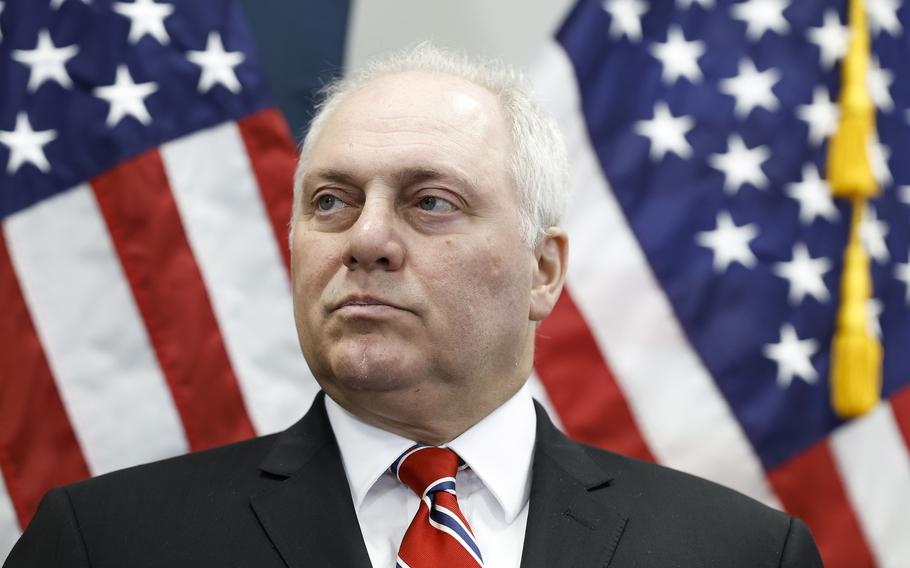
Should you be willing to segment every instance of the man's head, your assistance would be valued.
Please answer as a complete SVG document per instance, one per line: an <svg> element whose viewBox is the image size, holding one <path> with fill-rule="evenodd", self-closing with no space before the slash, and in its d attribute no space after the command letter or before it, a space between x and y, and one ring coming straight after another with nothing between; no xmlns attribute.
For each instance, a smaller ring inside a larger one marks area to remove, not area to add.
<svg viewBox="0 0 910 568"><path fill-rule="evenodd" d="M566 187L565 153L555 125L522 92L518 75L495 65L478 66L425 45L378 63L331 88L306 137L295 182L295 201L291 243L295 314L302 350L319 383L338 403L367 421L423 441L440 442L460 433L515 393L531 370L535 327L551 310L562 287L566 258L566 235L555 227L564 207Z"/></svg>
<svg viewBox="0 0 910 568"><path fill-rule="evenodd" d="M559 225L567 205L568 195L568 175L565 145L555 121L529 98L527 81L522 73L496 60L475 61L462 54L441 50L428 43L422 43L410 49L373 60L344 78L328 84L323 90L323 97L304 139L294 185L295 197L295 219L304 174L312 147L335 108L349 95L377 78L407 72L422 72L457 77L482 87L496 96L507 123L513 144L509 167L521 197L522 235L532 249L547 228Z"/></svg>

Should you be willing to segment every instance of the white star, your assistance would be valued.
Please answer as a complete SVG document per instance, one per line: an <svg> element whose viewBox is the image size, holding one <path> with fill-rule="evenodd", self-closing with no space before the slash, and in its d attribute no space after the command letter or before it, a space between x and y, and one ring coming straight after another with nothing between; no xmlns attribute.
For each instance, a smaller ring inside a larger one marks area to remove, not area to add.
<svg viewBox="0 0 910 568"><path fill-rule="evenodd" d="M693 118L684 116L674 117L665 101L659 101L655 104L653 119L640 121L635 124L635 131L641 135L647 137L650 142L650 159L656 162L662 160L667 152L671 152L682 158L689 158L692 154L692 148L684 136L694 125Z"/></svg>
<svg viewBox="0 0 910 568"><path fill-rule="evenodd" d="M680 27L674 24L668 31L666 43L656 43L651 46L650 50L655 57L661 61L663 69L662 74L662 81L672 85L681 75L693 83L702 80L702 74L697 61L706 51L705 43L699 40L687 41Z"/></svg>
<svg viewBox="0 0 910 568"><path fill-rule="evenodd" d="M888 164L891 154L891 150L878 139L877 135L874 131L869 141L867 142L868 156L874 176L881 186L885 186L889 185L894 181Z"/></svg>
<svg viewBox="0 0 910 568"><path fill-rule="evenodd" d="M791 304L796 305L802 302L807 294L811 296L820 302L827 301L829 297L829 292L823 280L824 274L831 269L831 262L826 258L822 257L814 259L810 257L807 247L804 243L798 243L794 245L792 258L789 262L776 263L772 269L775 274L787 280L789 285L789 293L788 298Z"/></svg>
<svg viewBox="0 0 910 568"><path fill-rule="evenodd" d="M146 35L150 35L162 45L169 43L170 39L164 25L164 20L173 13L174 7L169 4L159 4L152 0L136 0L132 3L118 2L113 5L114 11L130 19L130 29L128 41L133 44L137 43Z"/></svg>
<svg viewBox="0 0 910 568"><path fill-rule="evenodd" d="M901 0L867 0L866 4L866 8L869 18L869 25L873 32L877 35L883 30L892 36L897 36L902 30L900 22L897 16L897 11L900 6Z"/></svg>
<svg viewBox="0 0 910 568"><path fill-rule="evenodd" d="M33 165L42 172L47 173L50 169L50 165L45 155L43 147L58 137L56 130L37 131L33 130L26 113L19 111L16 121L16 125L13 131L6 131L0 130L0 142L9 148L10 154L6 170L8 174L13 174L26 162Z"/></svg>
<svg viewBox="0 0 910 568"><path fill-rule="evenodd" d="M750 183L758 189L765 189L768 185L768 179L760 167L771 155L770 150L765 146L759 146L749 149L739 135L734 134L729 137L727 153L721 154L714 154L708 157L708 162L710 166L722 172L725 176L724 187L725 192L729 194L736 194L745 183Z"/></svg>
<svg viewBox="0 0 910 568"><path fill-rule="evenodd" d="M63 4L65 0L51 0L51 5L52 9L57 9ZM82 0L83 4L90 4L92 0Z"/></svg>
<svg viewBox="0 0 910 568"><path fill-rule="evenodd" d="M735 112L740 119L744 119L757 107L762 107L769 111L777 110L779 101L772 91L772 87L780 80L780 73L773 67L759 73L751 59L744 57L740 62L737 76L720 80L720 90L736 99Z"/></svg>
<svg viewBox="0 0 910 568"><path fill-rule="evenodd" d="M883 221L877 218L875 209L869 204L866 209L865 214L860 224L859 231L860 238L869 254L872 259L880 263L885 263L889 260L890 256L885 239L889 231L887 224Z"/></svg>
<svg viewBox="0 0 910 568"><path fill-rule="evenodd" d="M909 306L910 304L910 258L908 258L908 262L904 263L896 263L894 271L895 278L896 278L905 284L906 290L906 301Z"/></svg>
<svg viewBox="0 0 910 568"><path fill-rule="evenodd" d="M766 31L772 30L781 35L789 31L789 25L782 12L788 8L790 0L746 0L745 2L733 5L731 11L733 18L746 22L747 26L746 35L749 40L756 41L760 39Z"/></svg>
<svg viewBox="0 0 910 568"><path fill-rule="evenodd" d="M900 194L899 195L899 200L908 205L910 205L910 186L901 186L899 189Z"/></svg>
<svg viewBox="0 0 910 568"><path fill-rule="evenodd" d="M882 330L880 321L880 317L883 312L883 302L876 298L871 298L866 302L867 330L871 335L880 340L882 335Z"/></svg>
<svg viewBox="0 0 910 568"><path fill-rule="evenodd" d="M873 56L867 71L867 84L869 89L869 93L877 109L884 112L891 112L894 107L894 102L890 92L890 87L894 80L894 75L892 71L881 67L877 56Z"/></svg>
<svg viewBox="0 0 910 568"><path fill-rule="evenodd" d="M766 344L763 348L763 354L778 365L777 382L780 387L789 388L795 375L808 384L815 383L818 377L817 372L811 362L811 356L818 351L818 342L814 339L800 340L792 324L785 324L781 327L779 343Z"/></svg>
<svg viewBox="0 0 910 568"><path fill-rule="evenodd" d="M825 11L823 25L817 28L809 28L807 34L810 41L818 46L820 51L820 62L823 67L830 68L842 57L846 54L850 37L849 28L843 25L837 11L833 9Z"/></svg>
<svg viewBox="0 0 910 568"><path fill-rule="evenodd" d="M207 93L216 83L222 85L233 93L238 93L241 89L241 85L235 73L234 68L245 60L243 52L225 52L220 34L216 32L210 32L205 51L189 51L186 59L202 67L198 87L199 93Z"/></svg>
<svg viewBox="0 0 910 568"><path fill-rule="evenodd" d="M729 265L734 262L738 262L745 267L750 268L756 264L757 260L749 245L752 240L758 235L758 230L755 224L749 224L741 226L735 225L729 213L725 211L720 211L717 217L715 230L696 233L696 243L712 250L714 256L713 261L714 270L720 273L725 272Z"/></svg>
<svg viewBox="0 0 910 568"><path fill-rule="evenodd" d="M813 99L810 104L797 106L796 111L797 117L806 122L809 128L808 141L814 146L819 146L836 131L839 118L839 107L831 100L826 88L820 85L816 85L813 92Z"/></svg>
<svg viewBox="0 0 910 568"><path fill-rule="evenodd" d="M708 9L712 8L714 5L714 0L677 0L677 6L682 10L688 9L693 3L701 5L703 8Z"/></svg>
<svg viewBox="0 0 910 568"><path fill-rule="evenodd" d="M830 188L827 182L821 178L817 167L813 164L808 163L803 166L801 182L787 184L784 189L790 197L798 201L800 210L800 221L805 225L811 224L819 215L832 223L839 218L839 212L833 201Z"/></svg>
<svg viewBox="0 0 910 568"><path fill-rule="evenodd" d="M145 105L144 99L158 90L157 83L151 82L136 84L126 66L121 64L117 67L115 83L109 86L94 88L94 95L105 100L110 104L109 112L105 123L110 127L117 125L122 119L128 115L133 117L141 123L147 125L151 123L151 117Z"/></svg>
<svg viewBox="0 0 910 568"><path fill-rule="evenodd" d="M647 3L642 0L603 0L603 9L611 15L611 22L609 32L612 38L619 39L624 36L628 37L632 41L640 41L642 37L641 18L649 9Z"/></svg>
<svg viewBox="0 0 910 568"><path fill-rule="evenodd" d="M44 83L48 81L54 81L66 89L72 87L72 81L64 65L79 52L79 48L75 45L60 47L55 46L48 30L41 30L38 35L37 46L31 50L14 50L12 54L13 59L30 67L27 89L31 92L35 92Z"/></svg>

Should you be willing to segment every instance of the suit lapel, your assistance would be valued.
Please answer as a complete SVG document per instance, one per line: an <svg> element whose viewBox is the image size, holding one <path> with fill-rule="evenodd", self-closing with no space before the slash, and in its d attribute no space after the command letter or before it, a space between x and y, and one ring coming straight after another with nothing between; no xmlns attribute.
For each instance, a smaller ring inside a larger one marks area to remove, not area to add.
<svg viewBox="0 0 910 568"><path fill-rule="evenodd" d="M252 507L269 538L290 568L305 568L309 566L342 566L369 568L371 564L363 541L339 452L325 411L324 393L320 393L302 420L281 434L260 468L273 485L251 497ZM579 444L568 439L553 426L543 409L537 404L537 438L532 474L532 486L521 568L543 568L555 566L607 566L623 533L628 515L617 509L610 495L611 476L592 461Z"/></svg>
<svg viewBox="0 0 910 568"><path fill-rule="evenodd" d="M628 515L617 510L611 499L610 492L611 476L596 465L578 444L568 439L553 426L543 409L537 404L537 439L533 466L529 513L522 557L521 568L542 568L554 566L607 566L622 535Z"/></svg>
<svg viewBox="0 0 910 568"><path fill-rule="evenodd" d="M251 497L252 506L269 538L290 568L303 568L309 566L345 566L370 568L370 562L362 537L340 456L325 410L323 393L319 393L310 410L302 420L281 434L272 450L260 467L265 476L273 480L272 486Z"/></svg>

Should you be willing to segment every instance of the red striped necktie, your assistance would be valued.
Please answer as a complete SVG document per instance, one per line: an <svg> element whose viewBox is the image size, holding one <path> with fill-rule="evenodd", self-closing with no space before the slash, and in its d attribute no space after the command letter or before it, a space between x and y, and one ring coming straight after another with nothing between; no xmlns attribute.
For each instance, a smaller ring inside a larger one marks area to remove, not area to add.
<svg viewBox="0 0 910 568"><path fill-rule="evenodd" d="M464 462L451 449L416 445L403 453L390 467L390 471L422 499L416 515L406 531L398 553L397 568L477 568L483 566L482 557L471 528L461 512L457 502L455 490L455 476L458 469L465 467Z"/></svg>

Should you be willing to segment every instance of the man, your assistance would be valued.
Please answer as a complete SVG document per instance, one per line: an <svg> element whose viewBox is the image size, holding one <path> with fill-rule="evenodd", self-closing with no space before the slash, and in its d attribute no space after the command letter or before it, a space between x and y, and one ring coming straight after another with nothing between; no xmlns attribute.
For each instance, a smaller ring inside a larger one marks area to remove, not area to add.
<svg viewBox="0 0 910 568"><path fill-rule="evenodd" d="M516 74L492 65L480 66L424 45L373 66L330 88L303 146L296 181L291 237L294 310L302 352L323 390L304 419L281 434L127 470L50 492L5 565L50 567L193 566L486 566L490 567L635 566L822 566L813 542L802 522L706 481L571 442L555 429L524 386L532 366L535 329L552 309L562 289L567 259L567 236L557 225L566 201L565 153L554 125L526 98Z"/></svg>

